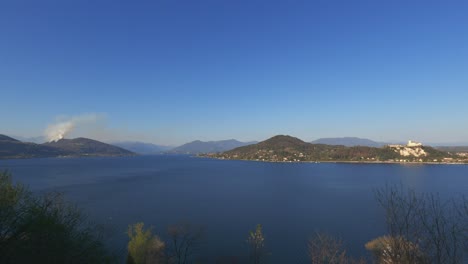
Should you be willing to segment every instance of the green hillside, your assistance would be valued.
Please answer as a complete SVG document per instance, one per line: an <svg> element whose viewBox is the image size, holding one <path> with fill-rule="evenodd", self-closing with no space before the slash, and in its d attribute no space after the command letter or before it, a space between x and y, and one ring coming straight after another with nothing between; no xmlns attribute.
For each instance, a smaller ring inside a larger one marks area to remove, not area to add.
<svg viewBox="0 0 468 264"><path fill-rule="evenodd" d="M420 148L427 154L423 156L403 156L395 149L387 146L383 147L372 147L360 146L348 147L340 145L310 144L297 138L285 135L278 135L259 143L238 148L219 154L213 154L209 156L213 157L227 159L255 160L262 161L357 161L388 161L427 162L436 159L451 158L450 154L425 146Z"/></svg>

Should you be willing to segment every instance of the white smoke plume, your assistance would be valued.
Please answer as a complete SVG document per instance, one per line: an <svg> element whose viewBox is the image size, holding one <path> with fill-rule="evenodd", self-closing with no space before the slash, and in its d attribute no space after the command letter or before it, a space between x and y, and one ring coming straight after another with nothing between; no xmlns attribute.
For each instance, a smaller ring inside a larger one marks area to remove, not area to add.
<svg viewBox="0 0 468 264"><path fill-rule="evenodd" d="M64 138L76 128L85 125L89 124L93 124L99 121L103 116L99 114L86 114L84 115L75 116L69 117L64 117L57 119L57 122L48 126L45 131L45 135L48 142L52 142L57 141Z"/></svg>

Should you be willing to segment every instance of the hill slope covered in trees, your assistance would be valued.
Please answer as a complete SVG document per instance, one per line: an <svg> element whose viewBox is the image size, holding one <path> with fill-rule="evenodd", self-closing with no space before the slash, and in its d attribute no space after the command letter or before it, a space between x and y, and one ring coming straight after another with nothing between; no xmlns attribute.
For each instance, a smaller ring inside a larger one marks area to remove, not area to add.
<svg viewBox="0 0 468 264"><path fill-rule="evenodd" d="M29 142L23 142L0 134L0 159L29 158L60 157L58 156L126 156L135 155L133 152L111 145L94 140L85 138L69 139L64 139L54 142L50 142L42 144L38 144Z"/></svg>
<svg viewBox="0 0 468 264"><path fill-rule="evenodd" d="M429 162L435 159L450 158L450 154L435 149L427 146L418 147L426 154L419 156L404 156L396 149L386 146L378 148L376 147L358 146L348 147L339 145L314 144L305 142L297 138L284 135L278 135L257 144L241 147L218 154L208 155L211 157L226 159L238 159L247 160L292 162L303 161L353 161L358 162L371 161L408 161Z"/></svg>

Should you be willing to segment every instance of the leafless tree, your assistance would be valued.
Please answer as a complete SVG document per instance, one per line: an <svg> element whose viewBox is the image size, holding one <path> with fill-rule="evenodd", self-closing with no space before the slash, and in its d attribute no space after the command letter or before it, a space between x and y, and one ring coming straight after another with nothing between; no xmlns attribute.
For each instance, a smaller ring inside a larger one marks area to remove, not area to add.
<svg viewBox="0 0 468 264"><path fill-rule="evenodd" d="M194 227L187 223L178 224L169 226L168 229L169 240L168 243L169 250L168 254L169 258L169 263L185 264L191 262L194 254L201 244L204 232L201 227Z"/></svg>
<svg viewBox="0 0 468 264"><path fill-rule="evenodd" d="M309 240L308 247L308 253L310 260L312 264L360 264L365 263L365 260L363 259L356 260L346 255L346 251L344 248L342 240L329 235L324 233L317 233Z"/></svg>
<svg viewBox="0 0 468 264"><path fill-rule="evenodd" d="M336 264L342 264L346 263L346 252L343 248L342 241L326 234L322 233L317 233L309 240L308 247L308 253L312 264L321 264L325 263Z"/></svg>
<svg viewBox="0 0 468 264"><path fill-rule="evenodd" d="M419 252L414 250L414 244L409 242L418 242L422 239L424 231L423 227L420 222L420 213L424 211L425 203L423 199L420 199L414 190L409 190L405 193L402 187L399 188L387 186L383 189L376 190L376 199L385 211L388 236L377 244L382 244L382 248L381 253L385 253L385 259L382 259L382 255L375 255L378 262L385 263L420 263L419 258ZM379 252L376 247L373 252ZM372 249L370 248L368 242L368 249Z"/></svg>
<svg viewBox="0 0 468 264"><path fill-rule="evenodd" d="M373 255L376 263L390 264L395 263L425 263L426 259L422 253L419 249L418 246L412 243L401 237L386 236L382 236L375 239L365 244L366 249L370 251ZM400 254L404 248L406 254ZM407 259L408 255L412 259Z"/></svg>
<svg viewBox="0 0 468 264"><path fill-rule="evenodd" d="M438 194L429 193L417 194L412 188L404 192L402 187L388 186L376 191L376 197L379 203L385 211L388 236L380 242L386 250L385 260L382 259L382 255L376 256L380 263L458 263L463 263L466 253L467 237L466 233L468 223L466 213L467 199L442 201Z"/></svg>

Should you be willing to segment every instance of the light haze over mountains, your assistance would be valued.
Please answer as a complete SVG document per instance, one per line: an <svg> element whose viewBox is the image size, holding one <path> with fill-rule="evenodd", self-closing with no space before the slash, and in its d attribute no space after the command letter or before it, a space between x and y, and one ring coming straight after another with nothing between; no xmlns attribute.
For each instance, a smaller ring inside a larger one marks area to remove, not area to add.
<svg viewBox="0 0 468 264"><path fill-rule="evenodd" d="M161 146L149 143L129 141L125 142L116 142L108 144L95 140L86 138L64 139L39 144L28 141L23 141L4 135L0 135L0 158L26 158L49 157L74 156L127 156L136 154L143 155L166 154L197 154L220 153L259 143L255 141L249 142L241 142L235 139L215 141L202 141L198 140L187 143L177 147L165 146ZM338 147L355 147L353 146L380 148L387 144L366 139L354 137L345 137L341 138L322 138L309 143L331 146L334 145ZM456 147L450 146L439 146L435 148L443 151L456 152L466 152L468 149L467 145L461 145ZM305 143L301 139L293 138L296 140ZM276 136L275 138L282 136Z"/></svg>
<svg viewBox="0 0 468 264"><path fill-rule="evenodd" d="M228 140L208 141L195 140L178 146L159 145L141 141L104 141L108 143L142 155L162 154L166 153L179 154L189 154L212 153L227 151L238 147L258 143L258 141L253 141L243 142L233 139ZM315 144L337 145L341 145L349 147L356 146L379 147L389 144L406 144L408 141L396 141L380 142L365 138L353 137L332 137L328 138L320 138L309 142ZM24 142L30 142L40 144L46 142L46 138L43 136L32 137L30 138L11 135L10 138L14 138ZM468 146L468 143L461 142L455 143L447 143L441 142L437 143L429 142L422 142L426 145L440 147L453 147ZM461 149L467 149L465 147Z"/></svg>
<svg viewBox="0 0 468 264"><path fill-rule="evenodd" d="M122 142L110 142L110 144L126 149L139 154L147 155L156 154L160 154L170 150L174 148L173 146L168 146L158 145L150 143L141 142L133 141L126 141Z"/></svg>
<svg viewBox="0 0 468 264"><path fill-rule="evenodd" d="M278 134L294 135L306 141L318 138L354 135L382 142L392 139L401 142L411 139L423 142L468 142L467 102L468 92L468 5L467 1L330 1L255 1L247 0L225 1L68 1L42 0L33 1L2 1L0 7L0 30L5 41L0 41L0 84L3 101L0 108L1 133L30 137L44 133L54 139L83 137L106 141L140 141L163 145L179 145L195 140L209 141L235 138L242 142L265 139Z"/></svg>
<svg viewBox="0 0 468 264"><path fill-rule="evenodd" d="M385 145L389 143L378 142L368 139L361 138L355 137L342 137L340 138L321 138L310 142L310 143L317 144L337 145L352 146L361 146L376 147L380 147Z"/></svg>
<svg viewBox="0 0 468 264"><path fill-rule="evenodd" d="M232 139L228 140L214 141L209 141L205 142L198 140L187 143L175 148L170 150L169 153L184 154L189 154L210 153L223 152L229 150L239 147L257 143L258 142L242 142Z"/></svg>

